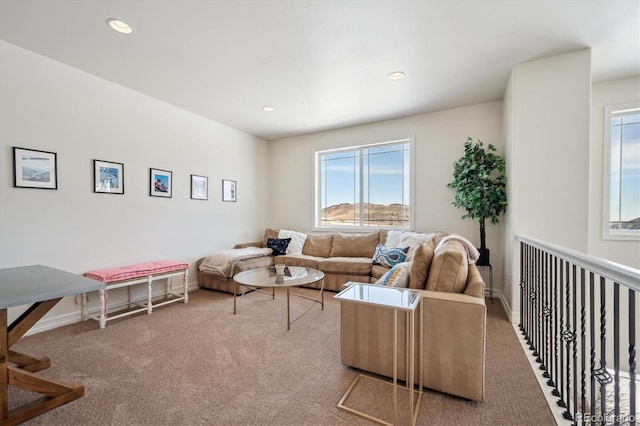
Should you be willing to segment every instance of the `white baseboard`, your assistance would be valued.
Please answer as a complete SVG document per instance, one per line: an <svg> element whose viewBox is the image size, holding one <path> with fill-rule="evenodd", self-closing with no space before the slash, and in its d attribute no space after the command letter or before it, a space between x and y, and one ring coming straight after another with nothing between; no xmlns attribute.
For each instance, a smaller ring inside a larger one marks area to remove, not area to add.
<svg viewBox="0 0 640 426"><path fill-rule="evenodd" d="M82 317L82 313L80 309L76 311L67 313L51 317L44 318L37 322L25 335L31 335L61 327L83 321ZM192 283L189 283L187 288L188 292L198 289L197 281ZM162 291L153 295L154 297L163 295Z"/></svg>

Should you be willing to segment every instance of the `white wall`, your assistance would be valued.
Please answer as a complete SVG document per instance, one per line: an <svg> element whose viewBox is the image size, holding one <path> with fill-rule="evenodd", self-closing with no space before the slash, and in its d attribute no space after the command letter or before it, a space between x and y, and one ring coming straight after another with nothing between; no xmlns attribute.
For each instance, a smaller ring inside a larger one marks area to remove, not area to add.
<svg viewBox="0 0 640 426"><path fill-rule="evenodd" d="M77 273L93 269L161 259L190 261L190 283L196 283L195 261L217 249L228 248L240 241L252 241L261 236L267 223L268 195L268 142L256 138L4 42L0 42L0 217L0 268L34 264L43 264ZM57 152L58 190L13 188L12 146ZM93 158L124 163L125 195L93 193ZM149 196L149 167L173 171L173 197L169 199ZM209 176L209 201L190 200L190 173ZM79 310L70 297L60 303L48 316L65 316L69 320L79 320ZM223 178L238 181L238 202L221 202L221 182Z"/></svg>
<svg viewBox="0 0 640 426"><path fill-rule="evenodd" d="M285 139L270 141L270 224L275 227L311 231L313 226L313 151L415 137L415 230L428 232L439 230L461 234L479 246L479 226L477 221L460 218L465 212L452 206L454 190L445 186L452 180L453 162L463 155L463 146L467 136L494 144L498 151L502 153L502 102L493 102L397 119ZM487 244L491 251L491 257L494 270L494 287L499 290L499 279L502 275L502 227L489 224L487 228Z"/></svg>
<svg viewBox="0 0 640 426"><path fill-rule="evenodd" d="M509 228L505 234L505 246L512 245L511 254L505 256L510 277L506 285L512 288L504 292L512 297L506 301L513 317L518 316L519 288L519 248L515 241L517 235L527 236L585 253L588 248L589 190L589 154L591 87L591 50L583 50L520 64L514 68L506 95L505 121L509 130L506 132L505 149L508 155L507 162L508 169L507 178L511 212L508 220Z"/></svg>
<svg viewBox="0 0 640 426"><path fill-rule="evenodd" d="M589 235L588 250L589 254L629 266L640 269L640 241L603 240L602 235L603 197L604 139L604 107L611 105L622 104L636 101L640 101L640 77L635 77L594 84L592 91L591 134L591 154Z"/></svg>
<svg viewBox="0 0 640 426"><path fill-rule="evenodd" d="M515 71L512 71L505 93L503 100L503 131L504 155L506 166L507 183L506 190L508 200L514 200L516 191L518 175L512 169L515 165L515 154L516 148L514 143L515 125L515 109L514 105L515 97ZM517 305L512 306L511 301L514 297L514 288L519 279L518 275L513 276L520 273L516 268L517 263L512 260L514 255L518 252L516 248L517 244L514 231L514 208L510 205L506 210L503 216L503 258L504 272L501 283L502 289L503 303L508 307L507 311L511 312L515 307L518 311Z"/></svg>

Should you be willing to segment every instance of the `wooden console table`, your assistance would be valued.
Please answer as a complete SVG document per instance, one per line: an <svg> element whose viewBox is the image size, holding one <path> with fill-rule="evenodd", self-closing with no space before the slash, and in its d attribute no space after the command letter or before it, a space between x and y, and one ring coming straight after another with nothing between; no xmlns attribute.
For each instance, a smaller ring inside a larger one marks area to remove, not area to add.
<svg viewBox="0 0 640 426"><path fill-rule="evenodd" d="M35 357L10 350L13 345L65 296L104 289L105 284L97 281L64 271L41 265L0 269L0 425L16 425L58 406L82 397L84 393L84 386L80 383L66 384L33 374L36 372L50 367L51 363L48 357ZM8 389L9 385L18 387L45 395L37 400L9 410L8 397ZM8 324L7 308L22 305L32 305L11 324Z"/></svg>

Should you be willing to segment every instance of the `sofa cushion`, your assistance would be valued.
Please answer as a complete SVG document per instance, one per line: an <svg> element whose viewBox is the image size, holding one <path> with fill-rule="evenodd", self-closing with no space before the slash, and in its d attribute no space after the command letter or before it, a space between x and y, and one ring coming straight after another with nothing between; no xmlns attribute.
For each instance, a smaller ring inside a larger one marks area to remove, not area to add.
<svg viewBox="0 0 640 426"><path fill-rule="evenodd" d="M414 232L407 231L402 233L398 245L395 247L409 247L406 258L407 261L412 261L417 247L424 243L433 239L436 234L430 234Z"/></svg>
<svg viewBox="0 0 640 426"><path fill-rule="evenodd" d="M372 265L371 271L371 275L372 281L369 282L374 283L387 272L390 270L390 267L385 266L381 265Z"/></svg>
<svg viewBox="0 0 640 426"><path fill-rule="evenodd" d="M278 229L266 228L264 234L262 247L267 247L267 243L269 238L278 238L279 231Z"/></svg>
<svg viewBox="0 0 640 426"><path fill-rule="evenodd" d="M380 229L378 232L379 237L378 242L379 244L386 245L387 235L389 231L390 230L384 229Z"/></svg>
<svg viewBox="0 0 640 426"><path fill-rule="evenodd" d="M330 257L332 248L333 234L307 234L307 238L303 247L302 253L306 255L312 256L323 257Z"/></svg>
<svg viewBox="0 0 640 426"><path fill-rule="evenodd" d="M358 275L370 275L372 266L370 257L330 257L318 261L318 269L327 273L334 273Z"/></svg>
<svg viewBox="0 0 640 426"><path fill-rule="evenodd" d="M272 252L274 256L287 254L286 253L287 248L292 238L282 238L284 239L276 238L268 238L267 243L267 248L271 248L273 252Z"/></svg>
<svg viewBox="0 0 640 426"><path fill-rule="evenodd" d="M298 255L288 255L276 256L274 260L275 263L282 263L288 266L292 266L305 267L309 268L318 269L318 261L323 259L317 257L304 255L303 253Z"/></svg>
<svg viewBox="0 0 640 426"><path fill-rule="evenodd" d="M394 287L400 287L404 288L408 287L411 267L411 262L403 262L394 266L377 281L376 280L376 284L379 285Z"/></svg>
<svg viewBox="0 0 640 426"><path fill-rule="evenodd" d="M290 242L287 248L286 254L296 255L297 254L302 254L302 250L308 234L290 230L281 229L278 234L278 238L282 239L286 238L290 238Z"/></svg>
<svg viewBox="0 0 640 426"><path fill-rule="evenodd" d="M382 243L385 245L391 247L398 247L400 242L400 240L402 233L407 231L397 230L388 230L386 233L386 237L384 242Z"/></svg>
<svg viewBox="0 0 640 426"><path fill-rule="evenodd" d="M416 249L411 269L409 288L416 289L425 289L434 254L435 244L433 240L427 242L422 244Z"/></svg>
<svg viewBox="0 0 640 426"><path fill-rule="evenodd" d="M468 261L466 251L463 244L459 241L453 240L447 240L434 255L426 285L426 290L461 293L465 290L468 272Z"/></svg>
<svg viewBox="0 0 640 426"><path fill-rule="evenodd" d="M399 263L406 261L406 254L410 247L399 248L393 247L387 247L379 243L378 243L373 257L372 264L377 264L392 267Z"/></svg>
<svg viewBox="0 0 640 426"><path fill-rule="evenodd" d="M372 258L379 240L379 236L378 232L359 235L355 235L339 233L335 233L333 237L330 257L365 257Z"/></svg>

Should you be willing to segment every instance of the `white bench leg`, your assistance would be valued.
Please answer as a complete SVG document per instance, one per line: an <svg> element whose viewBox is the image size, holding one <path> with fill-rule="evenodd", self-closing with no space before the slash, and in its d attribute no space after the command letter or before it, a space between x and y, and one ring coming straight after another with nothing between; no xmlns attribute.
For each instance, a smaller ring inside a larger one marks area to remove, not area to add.
<svg viewBox="0 0 640 426"><path fill-rule="evenodd" d="M150 275L148 276L147 297L147 304L148 302L147 309L147 313L150 314L152 313L152 276Z"/></svg>
<svg viewBox="0 0 640 426"><path fill-rule="evenodd" d="M103 289L99 289L99 294L100 314L99 323L100 329L105 328L107 319L107 311L108 295L107 290Z"/></svg>
<svg viewBox="0 0 640 426"><path fill-rule="evenodd" d="M188 301L188 271L189 270L185 269L183 281L184 297L184 303L186 304Z"/></svg>

